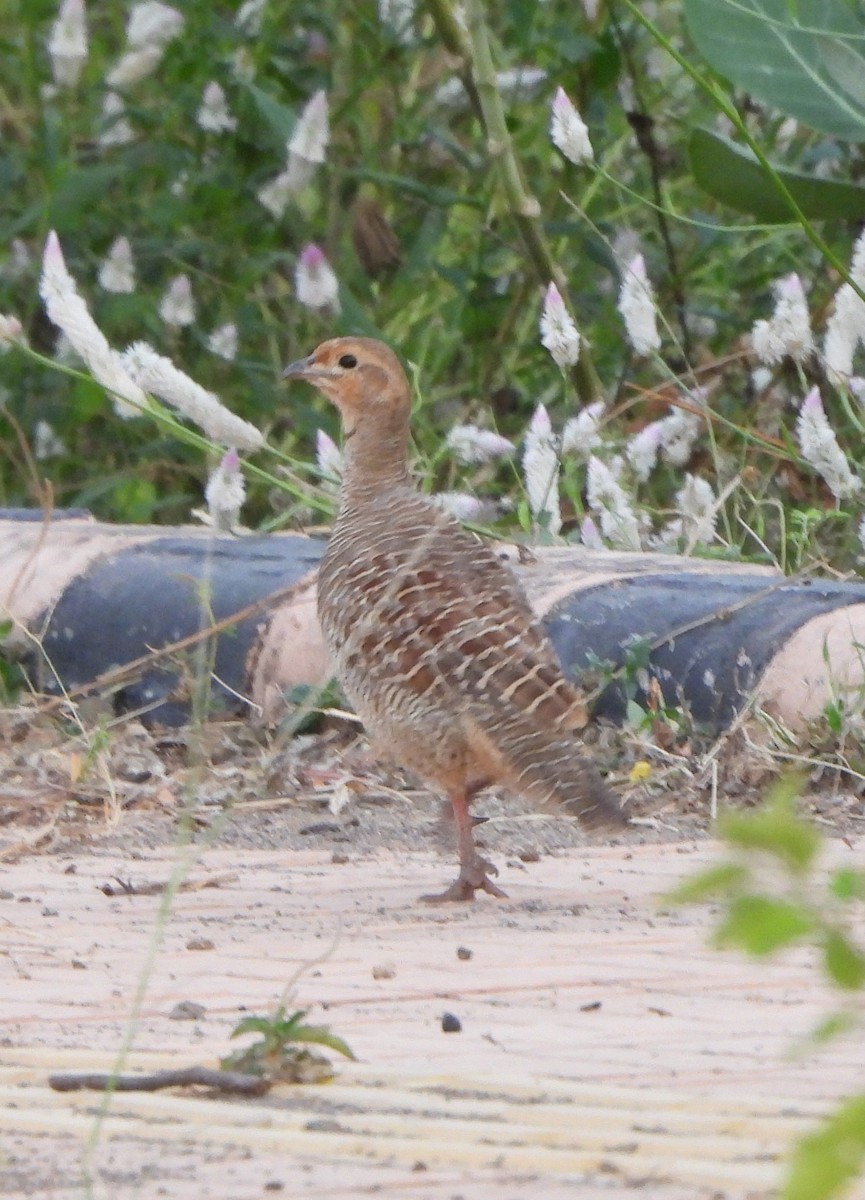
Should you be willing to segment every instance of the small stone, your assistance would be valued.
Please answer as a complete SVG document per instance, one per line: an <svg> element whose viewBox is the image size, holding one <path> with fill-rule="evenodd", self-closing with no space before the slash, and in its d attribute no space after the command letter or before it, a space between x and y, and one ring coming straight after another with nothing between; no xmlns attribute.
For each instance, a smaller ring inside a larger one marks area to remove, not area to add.
<svg viewBox="0 0 865 1200"><path fill-rule="evenodd" d="M450 1033L461 1032L462 1028L461 1022L455 1014L446 1011L442 1016L441 1023L441 1028L444 1033Z"/></svg>
<svg viewBox="0 0 865 1200"><path fill-rule="evenodd" d="M180 1002L175 1005L168 1015L169 1019L174 1020L197 1020L204 1017L206 1012L206 1007L198 1003L186 1000Z"/></svg>
<svg viewBox="0 0 865 1200"><path fill-rule="evenodd" d="M350 860L349 855L343 852L339 852L335 851L332 855L331 861L333 864L342 865L349 863Z"/></svg>
<svg viewBox="0 0 865 1200"><path fill-rule="evenodd" d="M71 962L71 967L76 970L86 970L87 966L86 963L79 959L73 959Z"/></svg>
<svg viewBox="0 0 865 1200"><path fill-rule="evenodd" d="M457 948L456 955L458 960L465 961L472 959L473 955L473 951L467 947L461 946Z"/></svg>
<svg viewBox="0 0 865 1200"><path fill-rule="evenodd" d="M522 850L518 851L518 858L524 863L536 863L540 861L540 853L535 849L531 848L527 848Z"/></svg>
<svg viewBox="0 0 865 1200"><path fill-rule="evenodd" d="M212 950L216 947L214 943L211 939L201 936L190 938L186 945L187 950L202 951L207 951Z"/></svg>
<svg viewBox="0 0 865 1200"><path fill-rule="evenodd" d="M269 1180L264 1185L264 1190L270 1192L274 1192L283 1191L285 1184L280 1180Z"/></svg>
<svg viewBox="0 0 865 1200"><path fill-rule="evenodd" d="M417 1160L412 1166L411 1169L412 1173L426 1172L429 1169L426 1163L421 1160Z"/></svg>
<svg viewBox="0 0 865 1200"><path fill-rule="evenodd" d="M394 978L396 974L396 967L392 964L388 963L386 964L377 964L372 967L372 977L377 980L381 979L385 980Z"/></svg>
<svg viewBox="0 0 865 1200"><path fill-rule="evenodd" d="M0 900L13 900L15 897L13 892L5 889L0 889Z"/></svg>
<svg viewBox="0 0 865 1200"><path fill-rule="evenodd" d="M318 835L340 833L343 829L338 823L325 821L323 822L318 822L299 828L299 835Z"/></svg>

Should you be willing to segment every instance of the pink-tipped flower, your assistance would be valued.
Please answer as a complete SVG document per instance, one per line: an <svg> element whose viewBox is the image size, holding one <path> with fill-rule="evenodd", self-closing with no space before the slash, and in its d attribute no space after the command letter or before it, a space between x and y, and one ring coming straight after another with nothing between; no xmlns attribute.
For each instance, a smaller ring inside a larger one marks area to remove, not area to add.
<svg viewBox="0 0 865 1200"><path fill-rule="evenodd" d="M135 342L123 353L123 363L140 388L157 396L201 428L211 441L248 450L257 450L263 443L263 436L257 428L239 417L225 407L215 394L208 391L175 366L170 359L160 355L146 342Z"/></svg>
<svg viewBox="0 0 865 1200"><path fill-rule="evenodd" d="M605 545L600 533L595 522L591 516L586 515L581 522L580 527L580 539L582 543L587 549L594 550L601 550L605 549Z"/></svg>
<svg viewBox="0 0 865 1200"><path fill-rule="evenodd" d="M46 241L39 290L49 317L63 332L80 357L84 360L94 378L111 393L116 411L124 418L138 415L147 403L143 390L133 380L123 366L119 355L110 346L78 293L75 281L68 271L56 233L51 230Z"/></svg>
<svg viewBox="0 0 865 1200"><path fill-rule="evenodd" d="M321 248L314 244L308 244L302 251L298 260L295 276L295 282L297 297L300 303L313 310L329 308L336 313L340 310L338 280Z"/></svg>
<svg viewBox="0 0 865 1200"><path fill-rule="evenodd" d="M773 283L776 302L771 318L758 320L752 328L751 337L753 349L760 361L770 366L780 363L786 356L797 362L803 362L813 352L814 346L807 301L801 280L795 272Z"/></svg>
<svg viewBox="0 0 865 1200"><path fill-rule="evenodd" d="M593 161L594 155L587 127L577 110L563 89L559 86L554 97L551 108L550 136L554 144L567 159L577 165Z"/></svg>
<svg viewBox="0 0 865 1200"><path fill-rule="evenodd" d="M563 370L577 363L580 352L580 335L574 322L555 283L550 282L545 294L540 324L541 341L556 363Z"/></svg>
<svg viewBox="0 0 865 1200"><path fill-rule="evenodd" d="M62 0L58 14L52 28L47 47L55 83L59 87L76 87L88 55L88 42L86 22L86 12L84 0Z"/></svg>
<svg viewBox="0 0 865 1200"><path fill-rule="evenodd" d="M135 290L135 267L130 242L126 237L120 236L114 240L99 269L98 280L104 290L115 294L132 294Z"/></svg>
<svg viewBox="0 0 865 1200"><path fill-rule="evenodd" d="M192 325L196 317L196 309L190 281L187 275L181 274L171 280L159 303L159 315L166 324L179 328Z"/></svg>
<svg viewBox="0 0 865 1200"><path fill-rule="evenodd" d="M218 82L211 81L206 84L203 92L202 101L196 116L196 121L200 128L208 132L217 133L236 130L237 120L232 115L229 110L224 90Z"/></svg>
<svg viewBox="0 0 865 1200"><path fill-rule="evenodd" d="M851 470L847 459L840 447L824 410L819 390L816 386L810 390L802 403L796 425L796 430L802 456L824 480L835 497L839 499L853 495L861 489L861 481Z"/></svg>
<svg viewBox="0 0 865 1200"><path fill-rule="evenodd" d="M623 319L628 339L636 353L643 356L659 350L661 343L657 327L657 316L653 292L642 254L637 254L624 270L618 301L618 309Z"/></svg>
<svg viewBox="0 0 865 1200"><path fill-rule="evenodd" d="M641 540L639 523L629 499L610 468L597 457L592 457L589 461L587 472L587 498L589 505L597 515L602 535L611 547L624 550L637 551L641 549Z"/></svg>
<svg viewBox="0 0 865 1200"><path fill-rule="evenodd" d="M524 441L523 462L523 474L528 504L536 525L554 535L560 532L562 522L560 509L559 490L560 465L558 440L553 432L548 412L543 404L539 404L532 418Z"/></svg>
<svg viewBox="0 0 865 1200"><path fill-rule="evenodd" d="M213 528L221 531L230 532L238 526L242 506L246 495L245 484L238 455L236 449L230 447L209 478L204 492L211 524Z"/></svg>

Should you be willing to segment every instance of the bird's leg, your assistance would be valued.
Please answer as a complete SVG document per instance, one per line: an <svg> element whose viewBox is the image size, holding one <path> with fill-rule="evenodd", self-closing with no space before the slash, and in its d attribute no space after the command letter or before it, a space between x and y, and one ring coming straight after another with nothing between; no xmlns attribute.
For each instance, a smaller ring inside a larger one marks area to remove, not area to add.
<svg viewBox="0 0 865 1200"><path fill-rule="evenodd" d="M460 869L457 879L441 894L422 895L421 899L426 902L439 903L453 901L466 901L474 899L475 891L480 890L503 899L508 895L490 879L489 874L498 874L493 864L480 856L475 845L473 831L473 820L469 811L470 791L464 790L453 792L450 798L456 827Z"/></svg>

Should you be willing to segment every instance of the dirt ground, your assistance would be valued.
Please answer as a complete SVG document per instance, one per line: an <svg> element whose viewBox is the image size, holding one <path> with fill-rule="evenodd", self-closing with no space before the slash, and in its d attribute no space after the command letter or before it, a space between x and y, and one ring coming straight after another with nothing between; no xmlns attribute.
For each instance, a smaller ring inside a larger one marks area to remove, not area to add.
<svg viewBox="0 0 865 1200"><path fill-rule="evenodd" d="M510 898L431 908L416 897L449 881L455 866L434 798L368 762L342 722L315 736L279 738L237 724L157 733L132 723L85 738L28 708L0 714L0 1196L243 1200L274 1195L423 1197L427 1200L516 1200L631 1196L701 1200L772 1195L788 1144L844 1093L861 1087L861 1060L841 1041L815 1056L789 1054L831 1005L806 950L766 967L706 948L710 916L703 909L669 911L658 897L718 854L707 834L711 807L754 802L777 768L772 756L732 739L716 757L681 746L665 753L596 733L595 757L614 772L633 825L614 844L584 836L573 821L491 795L478 799L482 837ZM213 1097L200 1088L116 1095L49 1090L51 1072L112 1070L121 1054L123 1072L195 1064L216 1065L239 1018L271 1011L290 984L294 1003L350 1043L358 1062L339 1062L334 1083L278 1086L261 1099ZM814 771L807 804L830 835L829 858L862 864L865 829L863 796ZM192 885L167 904L159 886L174 875ZM457 1018L459 1030L444 1031L444 1014Z"/></svg>

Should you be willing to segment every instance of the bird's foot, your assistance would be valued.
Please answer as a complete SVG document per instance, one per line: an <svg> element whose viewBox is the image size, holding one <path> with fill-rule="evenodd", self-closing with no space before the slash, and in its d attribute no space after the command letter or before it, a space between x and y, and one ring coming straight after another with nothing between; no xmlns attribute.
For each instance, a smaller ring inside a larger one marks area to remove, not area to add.
<svg viewBox="0 0 865 1200"><path fill-rule="evenodd" d="M489 874L499 874L493 864L481 858L477 858L472 864L462 866L458 878L444 892L437 894L424 894L419 898L422 902L435 904L453 902L473 901L476 891L483 891L497 898L507 898L507 893L499 887L489 878Z"/></svg>

